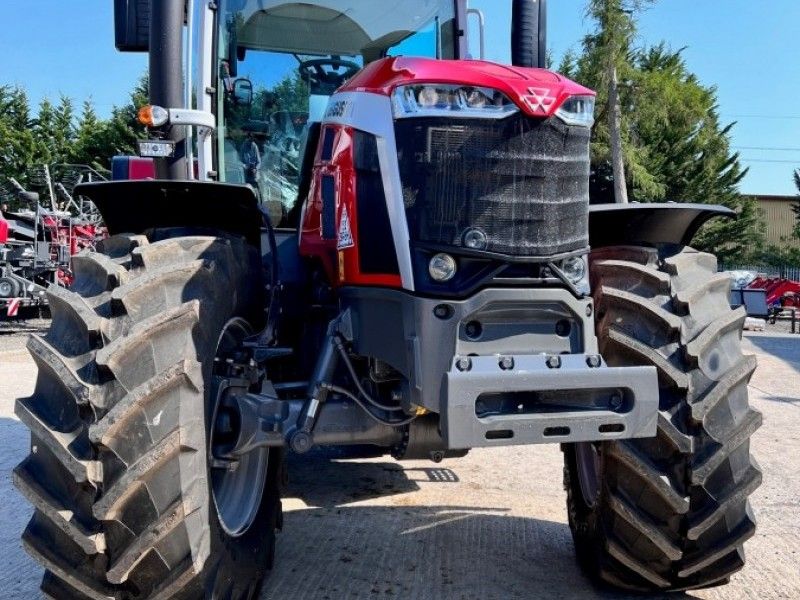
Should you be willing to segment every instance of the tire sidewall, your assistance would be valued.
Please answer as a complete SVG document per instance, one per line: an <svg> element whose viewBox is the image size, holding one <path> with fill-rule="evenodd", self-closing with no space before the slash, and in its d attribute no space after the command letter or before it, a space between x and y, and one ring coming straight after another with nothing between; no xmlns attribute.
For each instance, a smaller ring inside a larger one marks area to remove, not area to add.
<svg viewBox="0 0 800 600"><path fill-rule="evenodd" d="M205 598L213 598L231 585L243 582L261 581L274 560L275 531L278 525L280 510L280 476L283 460L283 450L275 448L270 451L268 470L264 483L260 506L251 525L242 535L235 537L228 535L222 527L214 500L210 464L206 455L206 476L208 484L208 506L210 537L210 555L197 582L206 588L188 593L186 598L194 598L199 595ZM237 289L231 290L234 301L234 308L230 313L221 311L214 305L201 308L200 322L203 332L197 339L198 356L202 361L205 428L205 449L207 454L216 399L213 395L212 374L217 345L224 328L231 319L241 318L257 331L262 324L258 317L263 314L263 298L260 271L260 259L253 248L248 247L250 269L248 277L238 279Z"/></svg>
<svg viewBox="0 0 800 600"><path fill-rule="evenodd" d="M576 556L581 567L588 573L597 573L603 559L600 550L604 541L602 511L607 502L606 477L606 463L603 458L605 443L598 445L600 454L600 471L597 476L600 483L597 496L594 505L587 504L584 497L578 472L577 444L564 444L565 471L564 475L567 498L568 518L575 546Z"/></svg>

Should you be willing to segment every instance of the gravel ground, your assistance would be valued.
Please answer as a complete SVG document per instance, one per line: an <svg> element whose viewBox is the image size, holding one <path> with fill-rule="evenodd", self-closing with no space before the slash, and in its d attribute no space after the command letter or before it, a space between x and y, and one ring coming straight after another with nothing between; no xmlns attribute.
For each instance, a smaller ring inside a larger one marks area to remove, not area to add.
<svg viewBox="0 0 800 600"><path fill-rule="evenodd" d="M20 351L25 349L25 345L28 337L28 333L40 332L46 330L49 325L50 321L43 319L30 319L23 321L16 321L0 320L0 353L10 351Z"/></svg>
<svg viewBox="0 0 800 600"><path fill-rule="evenodd" d="M274 599L518 599L625 598L595 590L576 568L565 511L560 452L556 445L472 451L467 457L435 465L428 462L396 462L388 458L343 461L321 456L292 461L290 490L285 501L285 529L279 537L276 569L265 588L261 600ZM735 599L800 599L800 440L797 434L800 411L800 337L771 333L746 335L746 347L759 356L760 365L751 383L751 400L764 414L764 425L754 438L753 449L764 471L764 483L752 498L760 528L747 546L748 566L727 586L669 598ZM13 398L32 392L35 369L16 336L0 336L0 483L5 509L0 514L0 580L4 582L2 597L11 600L36 598L41 569L22 552L18 538L29 516L29 508L11 485L10 470L24 457L28 445L26 431L13 417Z"/></svg>
<svg viewBox="0 0 800 600"><path fill-rule="evenodd" d="M776 319L775 324L768 322L765 328L765 333L773 332L789 334L791 333L791 319L787 317L784 318ZM800 339L800 311L798 311L798 319L795 326L795 333Z"/></svg>

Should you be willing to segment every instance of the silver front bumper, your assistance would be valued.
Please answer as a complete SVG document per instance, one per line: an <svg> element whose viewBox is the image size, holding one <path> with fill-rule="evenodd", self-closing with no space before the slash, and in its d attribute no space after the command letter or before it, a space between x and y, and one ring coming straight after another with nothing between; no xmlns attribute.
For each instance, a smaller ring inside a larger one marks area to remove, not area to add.
<svg viewBox="0 0 800 600"><path fill-rule="evenodd" d="M455 357L446 376L445 388L446 405L442 411L442 435L448 448L460 448L547 443L582 442L656 436L659 396L655 367L608 367L604 362L595 368L589 365L590 355L576 354L551 357L540 355L511 355L502 368L499 356ZM500 398L506 397L505 409L494 414L482 413L477 407L482 398ZM563 410L564 402L549 403L554 397L566 400L567 409Z"/></svg>

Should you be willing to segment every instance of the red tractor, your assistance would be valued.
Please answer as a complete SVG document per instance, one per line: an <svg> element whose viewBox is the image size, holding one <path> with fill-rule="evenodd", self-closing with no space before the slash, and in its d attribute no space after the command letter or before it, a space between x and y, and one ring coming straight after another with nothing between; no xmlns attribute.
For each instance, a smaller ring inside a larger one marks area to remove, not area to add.
<svg viewBox="0 0 800 600"><path fill-rule="evenodd" d="M747 403L747 384L756 362L740 350L744 312L729 309L729 277L717 273L715 257L689 248L694 233L710 218L732 216L720 206L674 204L589 206L589 148L595 93L544 68L544 1L514 0L512 67L469 58L466 0L217 0L117 0L117 45L123 50L150 51L151 104L139 113L153 134L139 145L142 155L156 157L157 180L86 184L75 190L96 203L113 237L75 258L73 287L50 290L53 321L49 334L29 341L40 374L34 394L17 402L16 413L31 430L33 451L15 471L15 482L36 509L22 538L27 550L46 567L43 591L56 598L254 598L273 562L276 530L283 526L280 497L286 451L302 455L319 446L371 447L400 459L460 457L472 448L558 442L564 451L569 520L579 561L591 577L616 587L643 592L695 589L721 584L744 565L743 545L755 530L747 498L762 478L749 453L749 439L762 419Z"/></svg>

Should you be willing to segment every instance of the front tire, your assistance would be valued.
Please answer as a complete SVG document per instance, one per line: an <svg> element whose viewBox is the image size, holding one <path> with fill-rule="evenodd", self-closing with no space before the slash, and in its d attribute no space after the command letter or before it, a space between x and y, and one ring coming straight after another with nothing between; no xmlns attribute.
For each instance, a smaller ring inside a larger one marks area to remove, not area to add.
<svg viewBox="0 0 800 600"><path fill-rule="evenodd" d="M50 597L61 599L254 599L272 561L276 529L280 519L279 480L282 458L279 452L271 455L260 504L246 531L229 536L221 525L213 498L208 453L213 401L209 392L216 350L226 325L236 319L255 324L263 319L259 256L241 240L209 237L177 237L152 243L142 236L119 236L103 242L99 253L84 253L74 258L75 282L71 290L53 286L48 292L53 320L46 337L31 337L28 347L40 369L34 396L17 400L16 413L31 430L31 454L14 470L15 483L36 509L23 537L23 545L46 569L42 589Z"/></svg>
<svg viewBox="0 0 800 600"><path fill-rule="evenodd" d="M744 565L743 544L756 530L747 498L761 482L761 474L749 452L749 438L761 423L761 414L748 406L747 384L756 366L755 357L741 354L741 335L745 312L741 309L732 312L728 302L729 278L717 272L715 257L689 249L670 256L648 248L605 248L593 253L591 267L597 316L597 332L602 355L611 366L651 365L657 368L660 392L658 431L655 438L565 446L565 485L567 489L569 520L580 564L593 579L615 587L642 592L685 590L722 584Z"/></svg>

